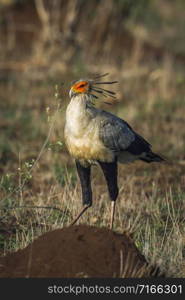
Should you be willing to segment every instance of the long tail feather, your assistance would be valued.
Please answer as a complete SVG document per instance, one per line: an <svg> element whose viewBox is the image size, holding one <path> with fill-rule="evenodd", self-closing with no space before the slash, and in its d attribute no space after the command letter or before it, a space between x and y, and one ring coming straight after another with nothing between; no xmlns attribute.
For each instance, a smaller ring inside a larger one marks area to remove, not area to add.
<svg viewBox="0 0 185 300"><path fill-rule="evenodd" d="M140 157L140 160L144 161L148 163L155 162L165 162L166 160L166 159L159 155L151 151L149 152L147 152L144 157Z"/></svg>

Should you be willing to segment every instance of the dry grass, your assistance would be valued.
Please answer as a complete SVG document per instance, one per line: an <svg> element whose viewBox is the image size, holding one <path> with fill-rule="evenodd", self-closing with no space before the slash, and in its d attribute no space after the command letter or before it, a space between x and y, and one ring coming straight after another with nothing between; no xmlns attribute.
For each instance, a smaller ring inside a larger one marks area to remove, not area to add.
<svg viewBox="0 0 185 300"><path fill-rule="evenodd" d="M88 16L81 22L77 22L79 17L75 7L71 10L70 6L77 1L63 1L64 7L69 2L69 10L73 15L67 13L63 26L62 37L68 41L73 33L65 30L72 23L76 24L75 44L78 39L82 42L82 53L79 54L78 44L73 47L69 44L66 52L65 43L61 46L61 32L56 27L58 19L54 18L52 30L57 36L53 36L53 41L42 41L44 33L40 32L40 39L34 44L30 58L25 53L13 51L16 46L21 49L20 44L16 45L16 30L8 31L7 36L1 35L2 41L0 51L3 58L0 62L0 104L1 112L0 127L2 131L0 143L0 168L1 172L0 187L0 250L2 254L25 247L36 237L47 231L68 225L81 208L80 188L73 162L67 153L63 140L63 127L67 102L69 81L94 73L110 72L110 79L119 80L119 84L115 88L118 94L119 103L111 108L101 104L103 108L112 111L127 121L153 145L154 151L164 154L172 163L161 165L149 165L139 162L119 167L119 180L120 192L117 204L115 222L115 230L120 232L127 231L131 232L137 245L146 256L151 264L158 264L168 276L185 277L185 213L184 197L185 193L185 133L184 128L185 114L184 93L185 89L184 58L173 57L173 52L165 50L165 43L158 48L147 47L141 37L132 41L132 49L129 48L129 41L126 37L122 46L122 38L125 33L125 25L120 32L119 43L115 44L115 34L113 26L109 27L103 18L100 34L92 22L91 34L95 40L94 46L89 53L91 40L84 29ZM81 222L99 226L109 226L110 205L105 182L99 169L94 168L93 177L94 204L82 218ZM109 5L107 16L112 20L113 7ZM165 42L164 33L169 32L162 29L159 38ZM134 27L137 37L139 28L135 23ZM97 8L97 13L101 15L101 4ZM104 43L104 30L107 37L107 43ZM119 17L116 30L120 29ZM133 24L127 24L132 30ZM119 53L113 55L113 49ZM159 28L155 29L158 37ZM122 17L120 8L118 16ZM97 66L93 61L97 58ZM100 35L94 36L95 31ZM151 37L151 30L147 36ZM19 59L23 53L23 60ZM65 86L60 84L65 81Z"/></svg>

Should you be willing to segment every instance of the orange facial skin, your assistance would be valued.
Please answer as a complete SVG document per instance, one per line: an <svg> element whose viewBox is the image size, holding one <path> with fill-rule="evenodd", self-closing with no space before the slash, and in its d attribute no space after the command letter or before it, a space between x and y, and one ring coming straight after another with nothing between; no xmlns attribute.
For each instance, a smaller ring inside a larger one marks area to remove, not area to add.
<svg viewBox="0 0 185 300"><path fill-rule="evenodd" d="M83 93L88 91L89 87L89 83L86 81L81 81L77 83L72 86L73 91L75 91L77 93Z"/></svg>

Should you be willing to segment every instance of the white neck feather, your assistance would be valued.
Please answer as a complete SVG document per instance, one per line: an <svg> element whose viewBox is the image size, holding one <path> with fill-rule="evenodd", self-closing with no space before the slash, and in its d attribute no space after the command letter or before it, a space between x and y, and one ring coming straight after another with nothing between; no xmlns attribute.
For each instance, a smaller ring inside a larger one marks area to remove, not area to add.
<svg viewBox="0 0 185 300"><path fill-rule="evenodd" d="M83 130L87 127L89 123L91 118L87 111L87 104L90 100L89 96L85 94L81 94L72 97L70 102L67 108L66 113L66 123L65 125L66 129L71 133L69 134L74 134L75 136L80 135Z"/></svg>

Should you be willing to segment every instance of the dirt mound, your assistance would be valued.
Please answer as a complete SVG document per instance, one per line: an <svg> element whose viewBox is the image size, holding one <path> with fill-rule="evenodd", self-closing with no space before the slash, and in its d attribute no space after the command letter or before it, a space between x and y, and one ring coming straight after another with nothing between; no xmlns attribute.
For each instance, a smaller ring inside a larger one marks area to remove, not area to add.
<svg viewBox="0 0 185 300"><path fill-rule="evenodd" d="M105 228L100 228L82 225L78 226L72 226L46 233L38 238L31 244L24 249L0 258L0 277L59 277L63 278L80 277L145 277L154 276L154 270L148 266L145 258L138 250L131 239L125 234L119 234Z"/></svg>

